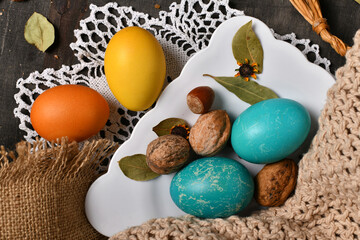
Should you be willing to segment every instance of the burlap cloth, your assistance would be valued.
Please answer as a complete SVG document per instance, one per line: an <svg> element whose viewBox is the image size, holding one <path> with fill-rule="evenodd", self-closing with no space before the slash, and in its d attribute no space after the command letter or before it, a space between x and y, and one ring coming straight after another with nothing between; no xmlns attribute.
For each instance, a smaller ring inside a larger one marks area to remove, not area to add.
<svg viewBox="0 0 360 240"><path fill-rule="evenodd" d="M360 239L360 29L354 37L354 46L346 54L347 61L345 66L336 71L336 82L328 92L327 101L319 119L319 129L308 152L304 156L299 164L299 173L295 193L283 206L271 208L257 212L248 217L233 216L226 219L211 219L201 220L191 216L185 216L181 218L167 218L150 220L142 225L128 229L113 236L110 240L123 239L269 239Z"/></svg>
<svg viewBox="0 0 360 240"><path fill-rule="evenodd" d="M74 143L68 144L64 138L60 145L48 147L44 142L36 142L32 144L22 142L17 145L17 153L7 152L1 147L0 170L0 240L41 239L100 239L104 237L96 232L87 221L84 208L84 202L87 191L91 184L99 175L95 170L103 159L113 153L117 145L107 140L101 140L85 143L81 149Z"/></svg>
<svg viewBox="0 0 360 240"><path fill-rule="evenodd" d="M336 72L336 82L328 93L328 98L319 120L319 129L308 152L299 163L299 173L295 194L281 207L276 207L254 213L249 217L232 216L226 219L211 219L201 220L188 215L181 218L167 218L150 220L142 225L128 229L115 235L112 239L226 239L358 239L360 235L360 83L360 29L354 38L354 46L346 54L347 64ZM0 239L98 239L103 238L87 222L84 212L84 202L86 193L90 185L98 175L94 169L98 168L99 161L113 152L117 147L107 139L90 142L86 142L80 150L76 144L68 144L65 140L59 145L48 147L39 141L34 144L19 143L16 154L6 152L2 147L0 162Z"/></svg>

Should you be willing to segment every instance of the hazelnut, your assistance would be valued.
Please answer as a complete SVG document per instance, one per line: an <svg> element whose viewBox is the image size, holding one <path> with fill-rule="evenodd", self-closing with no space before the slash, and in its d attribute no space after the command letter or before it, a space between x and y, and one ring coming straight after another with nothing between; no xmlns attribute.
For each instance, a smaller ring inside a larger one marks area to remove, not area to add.
<svg viewBox="0 0 360 240"><path fill-rule="evenodd" d="M263 206L279 206L283 204L289 196L294 189L296 184L297 176L297 165L294 160L289 159L285 159L278 162L265 165L263 169L256 175L255 180L255 192L254 196L256 201Z"/></svg>
<svg viewBox="0 0 360 240"><path fill-rule="evenodd" d="M187 140L180 136L176 135L163 135L154 140L148 145L146 153L146 162L150 169L156 173L161 174L168 174L176 171L184 165L188 159L190 154L190 146Z"/></svg>
<svg viewBox="0 0 360 240"><path fill-rule="evenodd" d="M188 93L187 98L187 104L190 110L194 113L198 114L202 114L208 112L212 105L214 100L215 95L213 89L207 86L201 86L195 88Z"/></svg>
<svg viewBox="0 0 360 240"><path fill-rule="evenodd" d="M228 140L230 135L231 125L229 117L225 110L215 110L204 114L200 116L190 131L189 140L190 144L196 154L203 156L212 156L219 152L226 144Z"/></svg>

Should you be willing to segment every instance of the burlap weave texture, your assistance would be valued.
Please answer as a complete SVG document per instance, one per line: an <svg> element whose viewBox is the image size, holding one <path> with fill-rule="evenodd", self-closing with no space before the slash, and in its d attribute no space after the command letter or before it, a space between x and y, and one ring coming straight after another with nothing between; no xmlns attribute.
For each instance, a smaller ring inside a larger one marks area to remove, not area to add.
<svg viewBox="0 0 360 240"><path fill-rule="evenodd" d="M85 143L80 151L76 143L68 144L64 139L59 146L48 147L42 142L36 142L32 145L24 142L17 145L17 155L5 152L4 148L1 149L0 168L0 240L31 239L101 239L104 237L93 229L86 219L84 207L85 196L90 185L98 176L95 170L102 159L116 150L116 145L107 140L101 140Z"/></svg>
<svg viewBox="0 0 360 240"><path fill-rule="evenodd" d="M139 226L130 228L113 236L110 240L125 239L135 240L140 239L225 239L344 239L360 239L360 234L360 29L354 37L354 46L346 53L346 65L336 71L336 82L328 92L327 101L319 119L319 129L309 150L299 163L299 173L295 193L284 205L257 212L248 217L232 216L226 219L211 219L201 220L189 215L179 218L171 218L153 219Z"/></svg>

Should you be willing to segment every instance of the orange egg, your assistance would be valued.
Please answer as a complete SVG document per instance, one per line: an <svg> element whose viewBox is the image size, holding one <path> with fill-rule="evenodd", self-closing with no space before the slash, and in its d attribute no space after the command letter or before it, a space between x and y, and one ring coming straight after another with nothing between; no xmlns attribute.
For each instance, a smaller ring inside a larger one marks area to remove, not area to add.
<svg viewBox="0 0 360 240"><path fill-rule="evenodd" d="M42 137L50 141L67 136L70 141L75 141L80 142L98 133L103 128L107 121L109 116L109 107L107 101L96 91L88 87L77 85L62 85L48 89L38 96L34 102L31 110L30 117L32 125L36 132Z"/></svg>

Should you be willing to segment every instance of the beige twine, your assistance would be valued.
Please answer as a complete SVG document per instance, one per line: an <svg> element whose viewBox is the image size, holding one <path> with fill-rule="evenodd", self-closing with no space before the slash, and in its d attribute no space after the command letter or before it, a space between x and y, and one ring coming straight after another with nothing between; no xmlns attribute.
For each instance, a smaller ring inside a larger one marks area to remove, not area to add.
<svg viewBox="0 0 360 240"><path fill-rule="evenodd" d="M48 147L42 142L38 141L33 144L23 142L17 145L17 157L13 152L8 153L2 146L0 154L0 239L72 239L100 239L104 237L95 231L88 222L85 215L84 204L86 194L90 185L99 175L95 170L101 161L115 151L117 146L109 141L105 140L86 142L80 150L76 143L68 143L64 138L60 145Z"/></svg>
<svg viewBox="0 0 360 240"><path fill-rule="evenodd" d="M360 29L354 39L354 45L346 54L347 64L336 71L336 77L337 81L328 92L327 100L319 120L319 129L308 152L299 163L299 174L295 193L282 207L274 207L255 213L248 217L232 216L226 219L210 219L202 220L188 215L181 218L171 218L153 219L139 226L130 228L113 236L110 240L125 239L133 240L144 239L200 239L204 240L217 239L221 240L254 239L340 239L348 240L360 238Z"/></svg>

